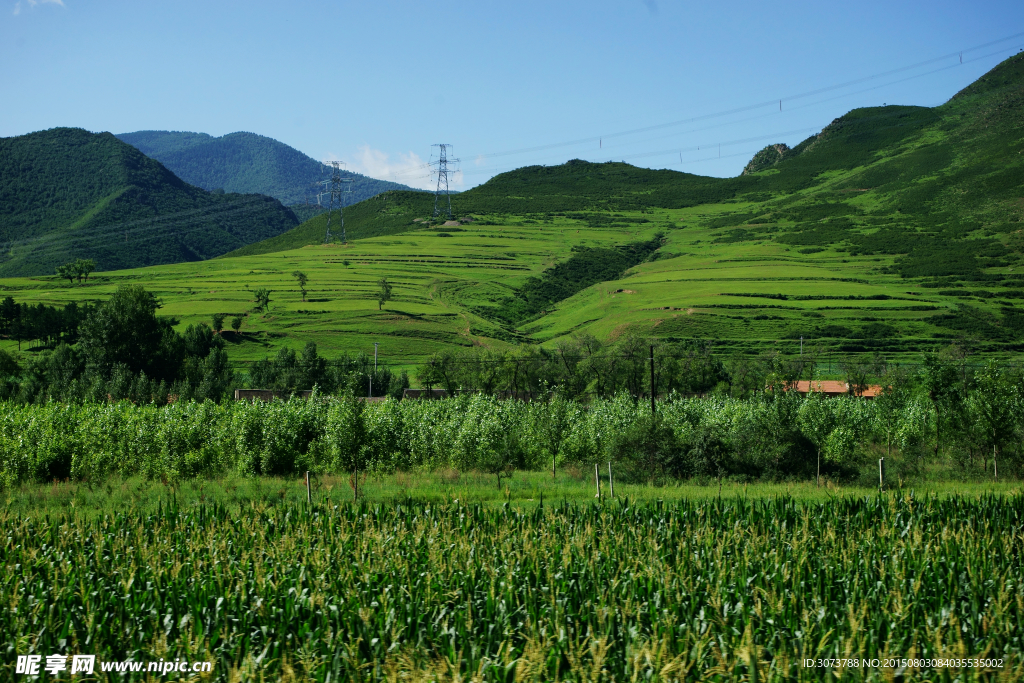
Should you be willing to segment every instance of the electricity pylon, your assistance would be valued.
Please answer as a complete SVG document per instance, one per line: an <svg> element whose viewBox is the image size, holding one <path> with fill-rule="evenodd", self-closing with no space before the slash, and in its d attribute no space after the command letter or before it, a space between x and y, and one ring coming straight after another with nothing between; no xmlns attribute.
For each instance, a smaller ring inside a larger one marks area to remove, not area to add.
<svg viewBox="0 0 1024 683"><path fill-rule="evenodd" d="M449 187L449 176L457 171L449 167L450 164L454 165L458 163L460 159L454 159L448 158L447 154L448 150L452 145L443 143L432 145L439 148L439 157L436 163L437 185L435 193L435 198L433 216L437 217L441 211L438 202L443 186L445 195L447 200L447 215L449 219L453 218L451 206Z"/></svg>
<svg viewBox="0 0 1024 683"><path fill-rule="evenodd" d="M328 216L324 244L329 243L331 238L331 216L335 203L339 209L339 213L342 244L346 243L346 238L343 213L343 196L351 191L352 178L342 176L341 166L343 162L337 161L323 161L321 170L327 170L330 174L329 178L321 180L318 185L324 185L324 190L318 193L317 198L318 205L323 206L323 198L327 197Z"/></svg>

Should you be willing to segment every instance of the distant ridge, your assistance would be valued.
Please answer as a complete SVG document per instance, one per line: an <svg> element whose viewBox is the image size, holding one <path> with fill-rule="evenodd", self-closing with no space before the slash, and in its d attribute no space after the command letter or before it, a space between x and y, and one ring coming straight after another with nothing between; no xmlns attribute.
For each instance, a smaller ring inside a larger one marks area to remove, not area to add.
<svg viewBox="0 0 1024 683"><path fill-rule="evenodd" d="M118 139L135 147L148 156L159 161L183 180L209 191L222 190L226 192L257 193L274 197L286 205L304 204L311 196L310 184L321 179L321 164L299 151L275 139L248 132L237 132L218 137L203 133L168 131L139 131L117 135ZM355 203L389 190L412 190L408 186L352 173L353 181L348 203Z"/></svg>
<svg viewBox="0 0 1024 683"><path fill-rule="evenodd" d="M53 275L55 266L76 258L93 259L99 271L206 259L285 232L299 223L294 213L275 199L263 195L211 193L182 181L165 167L109 133L92 133L78 128L57 128L0 140L0 276Z"/></svg>

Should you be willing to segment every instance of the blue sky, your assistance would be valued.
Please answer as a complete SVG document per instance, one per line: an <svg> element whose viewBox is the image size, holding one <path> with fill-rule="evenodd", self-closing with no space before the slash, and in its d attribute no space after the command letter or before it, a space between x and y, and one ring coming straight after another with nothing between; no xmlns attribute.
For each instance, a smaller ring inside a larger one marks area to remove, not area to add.
<svg viewBox="0 0 1024 683"><path fill-rule="evenodd" d="M935 106L1024 46L1024 2L750 2L672 2L668 0L408 2L385 0L293 0L289 2L65 0L0 0L0 136L13 136L61 125L118 133L149 129L197 131L218 135L242 130L275 138L319 159L343 159L349 169L422 187L432 184L423 166L431 158L431 143L451 143L460 162L459 187L471 187L502 171L532 164L558 164L572 158L612 160L715 176L736 176L753 153L772 141L794 144L854 107L891 103Z"/></svg>

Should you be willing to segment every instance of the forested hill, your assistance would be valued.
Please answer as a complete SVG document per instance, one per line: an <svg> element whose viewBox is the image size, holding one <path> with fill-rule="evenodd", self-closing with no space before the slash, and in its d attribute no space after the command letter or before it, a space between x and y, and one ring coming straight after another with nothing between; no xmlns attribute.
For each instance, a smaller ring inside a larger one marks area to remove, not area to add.
<svg viewBox="0 0 1024 683"><path fill-rule="evenodd" d="M108 132L97 134L74 128L58 128L0 140L0 276L53 274L55 266L77 258L93 259L99 271L207 259L287 231L299 223L294 214L271 196L211 193L182 181L166 168Z"/></svg>
<svg viewBox="0 0 1024 683"><path fill-rule="evenodd" d="M137 148L148 156L159 161L185 181L210 191L222 189L227 192L258 193L275 197L286 205L304 203L313 191L311 184L321 180L321 164L299 151L275 139L247 132L237 132L218 137L202 133L167 131L140 131L117 135L119 139ZM349 203L361 201L388 190L410 190L407 186L350 172L353 181Z"/></svg>

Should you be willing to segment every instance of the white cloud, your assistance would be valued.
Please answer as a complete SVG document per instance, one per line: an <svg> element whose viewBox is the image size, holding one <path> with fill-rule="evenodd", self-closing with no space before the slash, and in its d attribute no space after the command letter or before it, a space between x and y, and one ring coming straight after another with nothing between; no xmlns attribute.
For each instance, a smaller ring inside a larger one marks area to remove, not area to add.
<svg viewBox="0 0 1024 683"><path fill-rule="evenodd" d="M13 14L16 16L20 14L23 7L33 8L41 4L54 4L63 7L65 6L63 0L18 0L15 4Z"/></svg>
<svg viewBox="0 0 1024 683"><path fill-rule="evenodd" d="M349 170L378 179L396 182L423 189L435 189L437 177L431 174L432 168L420 156L413 152L401 153L393 161L390 154L363 144L354 156L346 159L346 165ZM452 175L451 182L453 186L462 186L461 172Z"/></svg>

